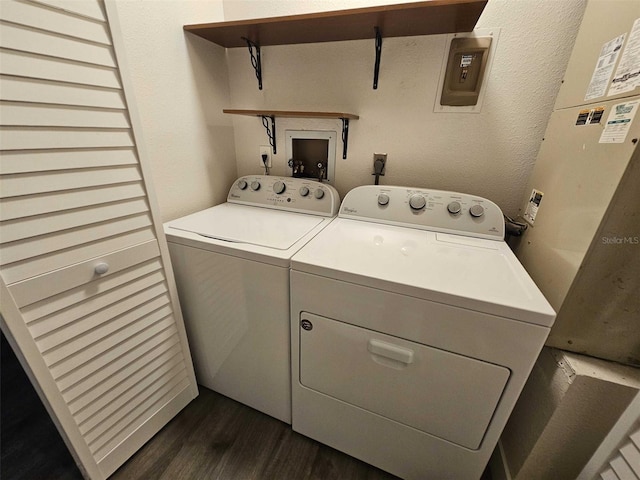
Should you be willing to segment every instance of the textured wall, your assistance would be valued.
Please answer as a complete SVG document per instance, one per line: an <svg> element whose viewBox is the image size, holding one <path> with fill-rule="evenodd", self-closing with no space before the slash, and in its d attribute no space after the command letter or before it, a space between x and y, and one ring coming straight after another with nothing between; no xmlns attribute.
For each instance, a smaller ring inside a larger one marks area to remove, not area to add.
<svg viewBox="0 0 640 480"><path fill-rule="evenodd" d="M163 222L210 206L225 200L230 185L237 175L231 119L221 113L222 108L229 103L229 91L224 49L182 31L183 24L223 20L221 0L176 1L151 1L129 0L116 3L124 39L126 60L131 73L135 99L141 120L143 138L152 169L152 173Z"/></svg>
<svg viewBox="0 0 640 480"><path fill-rule="evenodd" d="M502 28L481 114L433 113L446 39L444 35L384 39L378 91L371 88L374 57L373 40L269 47L262 48L264 89L259 92L246 48L228 49L228 62L232 108L304 109L346 111L360 115L360 119L351 122L348 160L341 159L341 141L337 144L336 186L342 195L355 186L372 182L372 153L388 152L387 174L381 183L455 190L486 196L499 204L507 214L516 213L542 138L573 44L585 4L585 0L490 0L477 26L481 28ZM225 20L280 15L393 3L389 0L342 0L301 2L294 0L223 0ZM260 173L258 150L268 141L258 118L233 117L238 174ZM272 174L289 174L284 145L285 129L341 130L340 120L313 120L279 119L277 123L279 149L273 165Z"/></svg>

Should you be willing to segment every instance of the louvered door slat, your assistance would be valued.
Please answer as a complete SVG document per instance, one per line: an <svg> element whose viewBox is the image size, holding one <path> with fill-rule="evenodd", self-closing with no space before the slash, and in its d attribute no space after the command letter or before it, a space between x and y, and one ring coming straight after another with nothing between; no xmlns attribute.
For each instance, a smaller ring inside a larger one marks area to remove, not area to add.
<svg viewBox="0 0 640 480"><path fill-rule="evenodd" d="M110 67L116 66L113 50L110 46L83 42L60 35L42 31L27 26L8 23L3 23L0 39L0 46L9 49L22 51L64 59L79 61L86 63Z"/></svg>
<svg viewBox="0 0 640 480"><path fill-rule="evenodd" d="M139 368L143 362L144 355L152 351L158 354L171 348L179 342L175 329L171 324L170 318L152 325L137 335L133 336L125 342L126 346L119 345L110 351L108 355L103 355L67 375L56 380L63 394L69 403L85 394L95 400L95 388L112 375L121 372L124 368L123 376L127 377Z"/></svg>
<svg viewBox="0 0 640 480"><path fill-rule="evenodd" d="M165 290L162 284L150 283L157 279L152 276L143 277L131 285L131 292L128 285L110 291L103 295L92 298L90 302L83 303L31 324L29 328L40 349L44 353L46 364L51 365L59 361L59 355L50 356L47 351L84 333L114 318L163 294ZM156 299L160 306L166 303L166 299ZM124 298L118 296L124 294Z"/></svg>
<svg viewBox="0 0 640 480"><path fill-rule="evenodd" d="M75 414L74 417L78 423L79 427L88 431L96 425L108 418L111 413L122 405L124 399L122 396L145 381L149 384L155 382L161 377L166 376L170 372L177 373L177 369L182 368L183 359L179 350L173 350L173 356L171 351L166 352L141 368L116 386L111 388L103 395L99 397L93 402Z"/></svg>
<svg viewBox="0 0 640 480"><path fill-rule="evenodd" d="M66 60L25 52L9 50L0 48L0 62L3 74L34 79L50 80L67 83L120 89L121 85L116 68L92 65L72 60Z"/></svg>
<svg viewBox="0 0 640 480"><path fill-rule="evenodd" d="M615 473L612 469L609 468L600 474L600 476L601 480L620 480L620 479Z"/></svg>
<svg viewBox="0 0 640 480"><path fill-rule="evenodd" d="M97 437L101 426L105 431L113 420L118 418L117 412L121 410L123 418L127 406L146 389L150 389L159 383L164 383L164 378L172 378L183 371L184 367L178 358L170 368L158 369L143 377L137 378L137 382L131 385L137 387L134 389L130 388L124 391L121 395L116 397L109 402L103 404L102 408L84 421L80 421L77 417L80 431L86 435L95 432Z"/></svg>
<svg viewBox="0 0 640 480"><path fill-rule="evenodd" d="M155 325L168 325L171 321L172 310L170 305L158 299L152 306L148 304L121 318L129 323L124 326L114 334L107 336L92 344L90 349L80 350L52 365L50 369L54 378L60 378L69 373L75 368L80 365L89 361L97 355L101 355L111 349L118 344L125 338L131 337ZM152 310L159 305L161 306L154 310ZM86 339L79 339L82 341Z"/></svg>
<svg viewBox="0 0 640 480"><path fill-rule="evenodd" d="M185 370L182 370L178 375L163 384L133 410L99 437L93 443L89 442L89 448L93 451L95 456L99 461L105 457L109 452L123 440L136 430L151 413L159 410L165 404L174 398L188 386L189 382Z"/></svg>
<svg viewBox="0 0 640 480"><path fill-rule="evenodd" d="M128 147L134 145L133 138L129 129L117 129L61 128L53 129L49 128L23 127L3 127L0 131L0 142L5 150L38 149L85 148Z"/></svg>
<svg viewBox="0 0 640 480"><path fill-rule="evenodd" d="M134 150L130 147L118 147L120 148L97 149L60 149L53 151L41 151L35 150L0 152L0 174L6 175L11 174L42 172L60 170L70 170L84 168L109 167L113 166L134 165L138 163ZM105 202L119 199L118 195Z"/></svg>
<svg viewBox="0 0 640 480"><path fill-rule="evenodd" d="M140 181L141 177L137 167L128 165L109 168L83 169L61 172L47 172L4 175L0 178L0 194L3 198L52 192L97 186Z"/></svg>
<svg viewBox="0 0 640 480"><path fill-rule="evenodd" d="M638 479L633 472L622 456L618 454L610 463L611 467L618 477L622 480L638 480Z"/></svg>
<svg viewBox="0 0 640 480"><path fill-rule="evenodd" d="M92 315L87 316L77 323L55 332L40 339L36 339L36 343L41 350L47 364L52 366L62 361L94 343L146 315L169 303L169 298L164 294L165 286L161 284L135 294Z"/></svg>
<svg viewBox="0 0 640 480"><path fill-rule="evenodd" d="M100 223L122 217L148 212L148 206L144 197L121 202L105 204L66 211L61 213L40 215L25 219L5 221L0 224L2 231L0 238L0 243L12 242L74 228L93 223Z"/></svg>
<svg viewBox="0 0 640 480"><path fill-rule="evenodd" d="M125 109L125 102L121 91L116 89L110 89L81 85L62 83L46 80L41 80L3 76L0 79L0 99L8 101L78 106L83 106L100 108Z"/></svg>
<svg viewBox="0 0 640 480"><path fill-rule="evenodd" d="M105 22L107 20L103 6L100 1L92 0L94 1L86 0L31 0L37 3L45 5L89 19L95 21Z"/></svg>
<svg viewBox="0 0 640 480"><path fill-rule="evenodd" d="M640 450L631 442L629 442L619 449L622 456L638 478L640 478Z"/></svg>
<svg viewBox="0 0 640 480"><path fill-rule="evenodd" d="M141 197L145 195L145 189L139 181L125 184L89 187L60 192L50 192L28 196L20 196L16 198L10 198L0 199L0 217L5 220L28 217L36 215L103 203L131 198Z"/></svg>
<svg viewBox="0 0 640 480"><path fill-rule="evenodd" d="M48 8L41 8L40 6L14 0L2 0L2 16L4 20L59 34L106 45L111 45L110 36L105 23L99 22L89 22L84 19L71 15L66 14L62 11Z"/></svg>
<svg viewBox="0 0 640 480"><path fill-rule="evenodd" d="M165 349L156 348L149 351L139 357L138 361L133 368L128 371L122 370L116 373L96 386L86 394L77 397L68 404L72 414L82 413L85 409L90 409L94 403L99 402L113 391L117 394L118 387L126 382L131 376L141 372L147 372L156 368L178 355L182 358L180 345L176 342L169 347Z"/></svg>
<svg viewBox="0 0 640 480"><path fill-rule="evenodd" d="M0 258L0 265L4 265L25 260L34 256L39 256L66 249L98 240L102 238L140 229L152 225L149 215L145 213L101 223L53 233L4 244Z"/></svg>
<svg viewBox="0 0 640 480"><path fill-rule="evenodd" d="M117 316L153 300L151 305L146 306L147 313L168 303L168 299L164 295L165 290L164 285L155 283L150 286L147 285L158 278L143 277L136 285L132 285L133 294L127 295L129 286L113 290L104 295L92 298L90 302L83 303L72 309L66 309L51 317L47 317L40 322L34 322L29 328L48 365L52 365L59 361L72 352L72 348L67 351L48 353L49 350L58 347L63 343L74 345L73 339L82 334L107 322L115 321ZM125 296L121 301L116 299L118 295L125 292ZM129 313L135 318L138 314L135 310ZM71 318L67 318L67 312Z"/></svg>
<svg viewBox="0 0 640 480"><path fill-rule="evenodd" d="M13 102L3 101L0 105L0 115L4 126L24 126L47 127L47 126L92 128L114 128L121 129L131 127L125 110L119 110L93 109L89 107L72 107L57 105Z"/></svg>

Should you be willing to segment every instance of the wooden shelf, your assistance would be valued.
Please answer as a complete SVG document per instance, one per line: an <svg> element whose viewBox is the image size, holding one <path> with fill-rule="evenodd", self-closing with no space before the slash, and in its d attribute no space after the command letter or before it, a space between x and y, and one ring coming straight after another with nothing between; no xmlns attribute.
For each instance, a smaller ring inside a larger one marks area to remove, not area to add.
<svg viewBox="0 0 640 480"><path fill-rule="evenodd" d="M229 109L223 109L223 113L260 117L264 127L274 154L277 154L276 137L276 126L275 117L302 118L310 118L341 119L342 125L343 159L347 158L348 137L350 120L359 119L358 115L348 113L334 112L300 111L262 110Z"/></svg>
<svg viewBox="0 0 640 480"><path fill-rule="evenodd" d="M321 118L344 119L357 119L360 117L354 114L337 112L324 112L302 111L290 111L268 110L255 110L233 109L223 109L223 113L249 116L266 117L277 117L300 118Z"/></svg>
<svg viewBox="0 0 640 480"><path fill-rule="evenodd" d="M246 39L260 46L354 40L376 38L375 27L379 28L382 37L395 37L451 33L472 31L488 0L430 0L418 2L307 14L204 24L184 25L185 30L224 47L247 47Z"/></svg>

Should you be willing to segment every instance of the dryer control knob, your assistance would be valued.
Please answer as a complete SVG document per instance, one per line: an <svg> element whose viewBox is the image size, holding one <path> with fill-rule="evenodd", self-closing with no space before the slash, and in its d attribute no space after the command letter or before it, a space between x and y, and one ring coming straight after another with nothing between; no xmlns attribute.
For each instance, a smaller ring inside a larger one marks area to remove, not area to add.
<svg viewBox="0 0 640 480"><path fill-rule="evenodd" d="M325 192L321 188L317 188L314 193L314 197L317 199L322 199L324 196Z"/></svg>
<svg viewBox="0 0 640 480"><path fill-rule="evenodd" d="M261 186L258 180L255 181L251 182L251 188L254 192L255 191L259 190Z"/></svg>
<svg viewBox="0 0 640 480"><path fill-rule="evenodd" d="M409 203L411 209L416 210L422 210L426 205L426 201L424 197L424 196L417 194L410 196Z"/></svg>
<svg viewBox="0 0 640 480"><path fill-rule="evenodd" d="M299 193L302 197L306 197L309 193L309 189L307 186L303 186L299 189Z"/></svg>
<svg viewBox="0 0 640 480"><path fill-rule="evenodd" d="M484 213L484 208L482 205L476 204L469 209L469 213L474 217L481 217Z"/></svg>
<svg viewBox="0 0 640 480"><path fill-rule="evenodd" d="M379 194L377 198L378 204L382 206L386 206L389 202L389 196L386 194L382 193L380 194Z"/></svg>
<svg viewBox="0 0 640 480"><path fill-rule="evenodd" d="M242 179L237 182L238 189L239 187L241 190L245 190L247 187L248 186L246 181L243 179Z"/></svg>
<svg viewBox="0 0 640 480"><path fill-rule="evenodd" d="M447 209L449 213L455 215L459 214L461 210L461 206L460 202L456 201L452 201L447 205Z"/></svg>
<svg viewBox="0 0 640 480"><path fill-rule="evenodd" d="M277 194L281 194L285 191L286 187L284 183L281 181L276 181L273 186L273 191Z"/></svg>

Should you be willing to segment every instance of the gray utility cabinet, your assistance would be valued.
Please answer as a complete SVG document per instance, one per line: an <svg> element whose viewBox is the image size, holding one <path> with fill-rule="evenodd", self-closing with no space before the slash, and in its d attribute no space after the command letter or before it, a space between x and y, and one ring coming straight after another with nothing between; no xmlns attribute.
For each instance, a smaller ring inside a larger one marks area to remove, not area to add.
<svg viewBox="0 0 640 480"><path fill-rule="evenodd" d="M514 247L519 258L559 315L546 344L555 347L636 366L640 365L640 166L638 143L640 136L640 115L635 115L640 107L640 2L630 0L617 2L591 0L588 4L568 67L523 202L523 215L534 188L543 194L534 223Z"/></svg>

